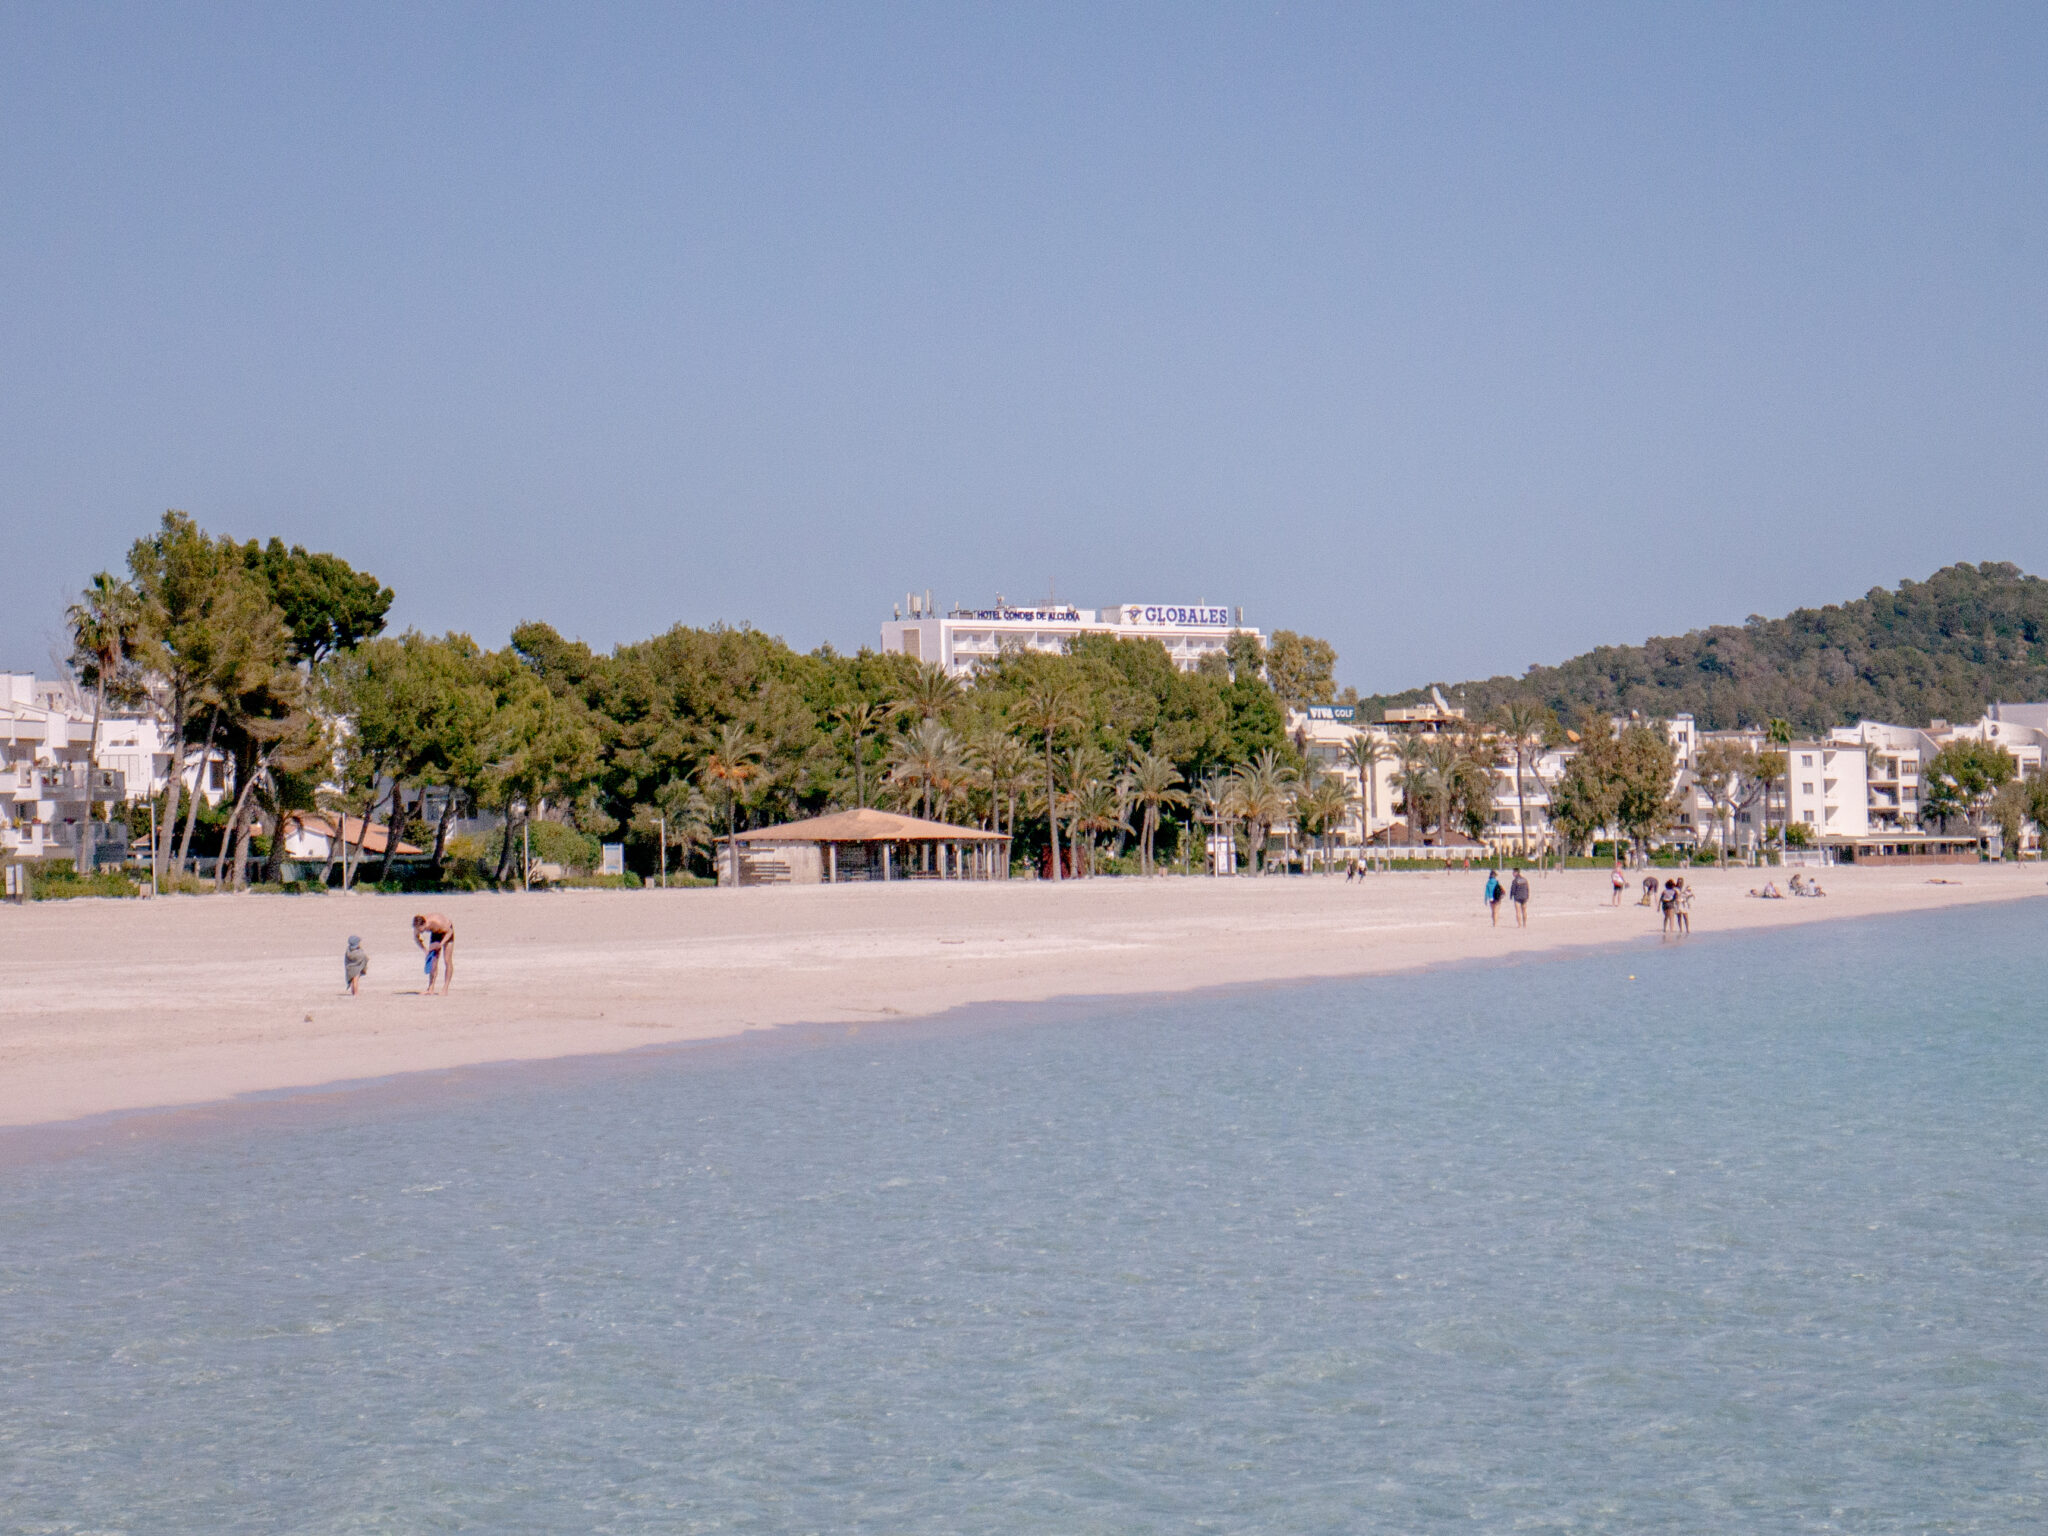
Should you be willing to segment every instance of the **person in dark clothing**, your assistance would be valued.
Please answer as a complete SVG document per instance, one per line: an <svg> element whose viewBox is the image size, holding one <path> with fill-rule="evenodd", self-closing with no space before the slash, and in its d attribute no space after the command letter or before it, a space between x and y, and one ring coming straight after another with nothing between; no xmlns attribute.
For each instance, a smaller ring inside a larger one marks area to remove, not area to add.
<svg viewBox="0 0 2048 1536"><path fill-rule="evenodd" d="M1528 919L1528 903L1530 895L1530 886L1525 872L1519 869L1514 874L1508 891L1515 907L1517 927L1526 927Z"/></svg>

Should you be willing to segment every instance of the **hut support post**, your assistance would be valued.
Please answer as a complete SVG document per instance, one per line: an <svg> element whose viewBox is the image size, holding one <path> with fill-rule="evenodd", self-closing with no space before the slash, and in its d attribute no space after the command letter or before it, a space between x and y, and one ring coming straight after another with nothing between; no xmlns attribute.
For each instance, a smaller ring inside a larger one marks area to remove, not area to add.
<svg viewBox="0 0 2048 1536"><path fill-rule="evenodd" d="M826 846L827 866L827 883L837 883L836 844L827 842Z"/></svg>

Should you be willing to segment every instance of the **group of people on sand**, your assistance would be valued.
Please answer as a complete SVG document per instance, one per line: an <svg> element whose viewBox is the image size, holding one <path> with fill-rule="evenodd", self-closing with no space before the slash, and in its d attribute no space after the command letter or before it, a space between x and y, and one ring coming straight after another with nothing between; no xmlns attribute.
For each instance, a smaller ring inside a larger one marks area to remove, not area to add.
<svg viewBox="0 0 2048 1536"><path fill-rule="evenodd" d="M1795 873L1788 882L1790 896L1798 897L1826 897L1826 893L1817 880L1807 881L1802 874ZM1761 889L1751 888L1747 894L1751 897L1765 899L1786 899L1787 892L1779 890L1775 882L1768 881Z"/></svg>
<svg viewBox="0 0 2048 1536"><path fill-rule="evenodd" d="M1638 905L1659 910L1662 916L1664 932L1684 934L1690 932L1690 909L1694 892L1682 875L1669 876L1660 883L1654 872L1643 877ZM1611 871L1612 906L1619 907L1632 880L1623 861L1617 857Z"/></svg>
<svg viewBox="0 0 2048 1536"><path fill-rule="evenodd" d="M445 915L437 914L416 914L412 920L412 931L416 946L424 952L426 984L423 995L433 995L438 978L442 995L446 995L452 983L455 935L454 924ZM358 995L359 983L369 970L369 957L359 936L350 935L343 956L345 988L350 995Z"/></svg>
<svg viewBox="0 0 2048 1536"><path fill-rule="evenodd" d="M1500 908L1504 899L1511 900L1514 906L1517 927L1527 927L1530 886L1525 872L1517 868L1509 882L1503 883L1497 870L1488 872L1484 893L1484 898L1494 926L1498 926Z"/></svg>

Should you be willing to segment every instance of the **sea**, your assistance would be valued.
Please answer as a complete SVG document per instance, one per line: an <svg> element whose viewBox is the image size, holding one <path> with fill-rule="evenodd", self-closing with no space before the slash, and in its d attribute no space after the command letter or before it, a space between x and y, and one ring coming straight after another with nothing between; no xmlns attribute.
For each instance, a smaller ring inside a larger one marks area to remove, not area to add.
<svg viewBox="0 0 2048 1536"><path fill-rule="evenodd" d="M811 1028L596 1061L448 1074L0 1142L0 1529L10 1533L2041 1532L2048 1511L2048 902L2029 901L1344 981Z"/></svg>

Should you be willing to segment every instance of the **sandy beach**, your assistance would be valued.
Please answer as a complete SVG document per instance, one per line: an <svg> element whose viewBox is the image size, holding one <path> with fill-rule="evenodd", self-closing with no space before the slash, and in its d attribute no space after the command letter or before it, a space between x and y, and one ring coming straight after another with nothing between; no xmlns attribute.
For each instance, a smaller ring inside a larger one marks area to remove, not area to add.
<svg viewBox="0 0 2048 1536"><path fill-rule="evenodd" d="M1341 878L1098 880L1081 882L461 895L431 901L458 925L458 967L452 996L427 998L408 923L420 899L369 895L211 897L50 903L0 910L8 963L0 1004L0 1126L46 1124L115 1111L212 1102L242 1094L491 1062L548 1059L714 1037L798 1022L879 1025L972 1004L1142 993L1376 973L1576 947L1658 941L1659 915L1632 903L1611 907L1606 874L1587 871L1535 878L1530 927L1491 926L1479 900L1483 873L1378 875L1349 885ZM1755 870L1696 871L1695 931L1706 934L2048 895L2041 866L1963 866L1938 872L1846 869L1825 872L1825 900L1750 900ZM342 992L340 956L349 933L363 936L373 964L360 997Z"/></svg>

